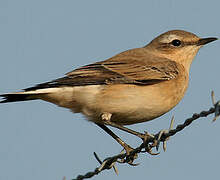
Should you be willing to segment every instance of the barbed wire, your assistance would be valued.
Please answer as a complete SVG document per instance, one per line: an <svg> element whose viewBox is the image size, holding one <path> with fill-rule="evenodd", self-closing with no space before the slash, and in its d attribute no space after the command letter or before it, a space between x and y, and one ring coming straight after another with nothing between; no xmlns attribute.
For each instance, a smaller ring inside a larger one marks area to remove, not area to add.
<svg viewBox="0 0 220 180"><path fill-rule="evenodd" d="M134 149L128 154L123 151L120 154L110 157L107 158L102 161L94 151L94 155L96 159L100 164L100 166L94 169L96 170L89 172L83 175L79 175L74 179L71 180L80 180L87 179L99 174L101 172L105 170L108 170L113 168L117 175L118 171L116 167L116 163L126 163L133 166L139 165L132 162L136 159L137 159L139 153L148 153L152 155L156 155L160 153L153 153L152 150L154 148L158 149L160 142L163 142L163 146L164 152L166 149L166 141L172 136L181 131L188 126L194 121L202 117L206 117L211 114L215 113L215 115L213 121L215 121L220 115L220 101L215 102L214 92L212 91L211 95L212 99L213 107L206 111L202 111L199 113L195 113L189 118L185 120L183 124L181 124L177 125L175 129L172 128L174 120L174 118L173 117L171 121L170 128L167 130L163 130L154 135L148 134L150 133L145 132L146 136L146 137L141 145Z"/></svg>

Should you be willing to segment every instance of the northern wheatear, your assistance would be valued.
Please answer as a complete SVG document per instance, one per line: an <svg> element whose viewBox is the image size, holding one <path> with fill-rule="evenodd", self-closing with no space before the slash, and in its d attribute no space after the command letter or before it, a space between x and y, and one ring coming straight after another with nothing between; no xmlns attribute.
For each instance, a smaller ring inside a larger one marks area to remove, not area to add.
<svg viewBox="0 0 220 180"><path fill-rule="evenodd" d="M128 152L130 147L125 143L109 129L104 125L109 125L130 132L130 130L122 126L153 120L175 107L183 97L188 86L189 74L190 66L199 49L204 45L210 42L217 40L217 38L200 38L192 33L180 30L173 30L160 35L144 47L129 50L116 55L104 61L98 62L81 67L70 72L64 77L28 88L21 92L10 93L0 95L4 98L1 103L32 100L39 99L53 103L59 106L67 108L76 113L82 113L91 121L95 123L103 129L119 142ZM131 133L136 134L132 130Z"/></svg>

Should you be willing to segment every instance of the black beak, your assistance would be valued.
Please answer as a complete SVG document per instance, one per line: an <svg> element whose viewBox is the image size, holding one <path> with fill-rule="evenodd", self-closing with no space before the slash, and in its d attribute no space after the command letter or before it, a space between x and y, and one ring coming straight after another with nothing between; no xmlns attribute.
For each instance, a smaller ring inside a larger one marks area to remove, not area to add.
<svg viewBox="0 0 220 180"><path fill-rule="evenodd" d="M198 43L196 44L199 46L207 44L218 39L219 38L211 37L209 38L205 38L199 39Z"/></svg>

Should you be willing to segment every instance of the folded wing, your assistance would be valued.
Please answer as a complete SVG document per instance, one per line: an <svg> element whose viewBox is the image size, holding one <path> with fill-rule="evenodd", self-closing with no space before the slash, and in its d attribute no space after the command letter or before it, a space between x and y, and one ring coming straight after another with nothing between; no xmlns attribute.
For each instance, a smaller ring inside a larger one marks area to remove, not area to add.
<svg viewBox="0 0 220 180"><path fill-rule="evenodd" d="M148 85L158 83L162 81L165 81L173 79L178 75L178 68L176 62L163 58L158 58L146 56L128 55L118 55L105 61L95 63L84 66L67 73L65 77L61 78L48 82L40 84L30 88L25 89L25 91L41 89L45 88L49 88L65 86L80 86L93 85L116 84L127 84Z"/></svg>

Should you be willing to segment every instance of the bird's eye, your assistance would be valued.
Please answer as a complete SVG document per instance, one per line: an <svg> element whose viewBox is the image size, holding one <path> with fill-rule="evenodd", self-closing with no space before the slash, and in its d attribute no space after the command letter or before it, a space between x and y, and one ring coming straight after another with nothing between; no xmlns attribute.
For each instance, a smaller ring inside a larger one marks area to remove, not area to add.
<svg viewBox="0 0 220 180"><path fill-rule="evenodd" d="M176 47L181 45L181 41L177 39L174 40L170 43L174 46L176 46Z"/></svg>

